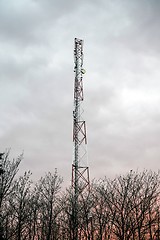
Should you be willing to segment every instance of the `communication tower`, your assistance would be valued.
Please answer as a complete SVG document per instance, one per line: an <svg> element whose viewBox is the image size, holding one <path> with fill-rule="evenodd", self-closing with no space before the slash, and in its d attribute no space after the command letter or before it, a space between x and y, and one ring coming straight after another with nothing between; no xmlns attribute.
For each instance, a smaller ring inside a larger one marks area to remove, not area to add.
<svg viewBox="0 0 160 240"><path fill-rule="evenodd" d="M74 99L73 122L73 134L74 152L72 168L72 178L73 200L73 208L72 212L73 222L73 239L78 240L78 223L79 203L79 198L88 191L89 192L90 183L89 176L89 169L87 161L87 155L86 146L87 142L86 129L86 124L83 118L83 112L82 103L84 99L83 94L83 76L85 72L83 68L83 40L75 38L74 57L74 61L75 65L74 70L75 74L74 89Z"/></svg>

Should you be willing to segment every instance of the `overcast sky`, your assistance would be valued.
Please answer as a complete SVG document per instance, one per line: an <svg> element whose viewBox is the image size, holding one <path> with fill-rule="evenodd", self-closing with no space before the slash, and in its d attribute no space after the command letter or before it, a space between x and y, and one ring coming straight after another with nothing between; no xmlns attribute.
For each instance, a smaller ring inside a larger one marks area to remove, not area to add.
<svg viewBox="0 0 160 240"><path fill-rule="evenodd" d="M20 168L21 174L26 170L31 170L35 179L39 177L48 171L54 171L55 167L64 179L65 183L69 183L71 176L71 168L73 151L72 134L73 90L74 80L74 62L73 53L75 36L84 40L84 67L86 71L84 78L84 118L87 124L88 154L91 178L112 177L119 174L127 172L132 169L137 170L149 169L158 170L160 162L160 34L160 0L154 0L67 0L0 0L0 114L0 152L11 147L11 153L15 157L24 151L24 158Z"/></svg>

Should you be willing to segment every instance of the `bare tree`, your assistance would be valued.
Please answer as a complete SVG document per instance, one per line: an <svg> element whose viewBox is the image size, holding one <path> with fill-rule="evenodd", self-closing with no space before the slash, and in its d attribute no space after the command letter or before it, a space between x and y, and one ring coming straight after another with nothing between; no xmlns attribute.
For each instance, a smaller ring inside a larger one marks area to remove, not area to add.
<svg viewBox="0 0 160 240"><path fill-rule="evenodd" d="M22 240L27 238L28 234L29 214L29 205L31 197L31 190L30 192L31 187L31 183L30 178L31 174L30 171L24 173L24 176L20 176L18 180L15 181L14 186L14 191L10 194L9 201L9 206L12 212L11 211L12 227L11 231L12 229L11 235L12 233L12 238L10 239Z"/></svg>
<svg viewBox="0 0 160 240"><path fill-rule="evenodd" d="M111 202L106 201L106 197L109 196L108 180L107 182L105 178L104 182L103 180L100 180L94 183L94 185L92 193L93 202L92 209L92 230L94 233L95 238L101 240L106 239L106 240L110 239L112 231L113 223L113 216L112 211L111 213L112 208L110 209L108 205Z"/></svg>
<svg viewBox="0 0 160 240"><path fill-rule="evenodd" d="M2 160L2 164L3 172L1 173L0 190L0 237L3 238L4 233L4 229L3 229L6 224L6 223L8 220L8 213L6 213L6 200L8 196L12 193L13 189L13 181L18 171L18 167L23 157L23 154L22 154L15 159L11 160L10 160L9 156L10 152L8 149L3 155ZM7 229L5 226L6 232L7 230Z"/></svg>
<svg viewBox="0 0 160 240"><path fill-rule="evenodd" d="M90 187L90 191L83 195L79 194L77 208L78 222L78 238L82 240L158 240L160 239L160 212L159 208L160 196L160 172L156 173L151 171L135 172L131 170L128 174L119 176L112 180L107 178L101 179L92 183ZM56 169L53 174L49 172L43 178L42 176L34 187L30 179L31 173L26 171L24 175L16 180L14 180L23 155L21 155L15 160L9 161L9 152L5 152L3 160L3 167L5 171L2 175L0 200L1 208L1 228L1 240L4 232L5 240L74 240L74 216L73 212L74 206L74 195L72 189L67 189L62 195L61 191L62 178L58 175Z"/></svg>
<svg viewBox="0 0 160 240"><path fill-rule="evenodd" d="M137 235L137 239L141 240L144 237L149 235L151 240L152 239L153 239L152 231L156 218L155 220L156 213L155 215L156 210L155 210L157 205L159 201L158 200L160 188L159 187L160 181L160 177L159 172L157 173L150 171L145 171L140 174L139 175L140 182L139 183L139 187L136 200L135 198L134 201L134 206L135 204L134 211L135 223Z"/></svg>
<svg viewBox="0 0 160 240"><path fill-rule="evenodd" d="M55 170L54 174L50 173L50 172L45 175L45 177L42 177L37 185L37 189L39 192L40 197L39 198L40 203L39 222L39 229L38 233L39 235L39 239L47 240L58 239L57 235L57 230L58 226L56 222L57 217L59 213L59 208L57 208L57 203L59 200L59 194L58 196L61 187L62 179L57 173L57 170Z"/></svg>
<svg viewBox="0 0 160 240"><path fill-rule="evenodd" d="M60 208L61 210L59 215L60 227L61 225L60 231L60 235L61 235L59 239L68 239L73 240L73 217L72 213L73 203L74 202L73 197L72 190L70 187L69 189L65 189L67 190L61 195L61 198L59 202Z"/></svg>
<svg viewBox="0 0 160 240"><path fill-rule="evenodd" d="M150 171L144 171L141 173L131 171L125 176L119 176L113 180L105 179L106 184L105 188L101 188L101 193L104 197L107 204L107 207L110 211L110 219L112 227L112 234L119 240L123 240L136 239L141 240L145 238L146 232L148 235L148 230L151 226L153 222L154 210L154 205L156 204L159 193L159 173L155 173ZM150 222L148 217L150 216Z"/></svg>
<svg viewBox="0 0 160 240"><path fill-rule="evenodd" d="M0 208L1 206L3 201L7 195L9 195L12 190L12 184L13 180L17 173L19 169L18 168L19 165L23 157L23 154L22 154L15 159L11 160L9 158L10 151L9 150L5 152L2 159L2 165L4 170L4 174L3 172L2 177L0 189L1 190L0 195Z"/></svg>
<svg viewBox="0 0 160 240"><path fill-rule="evenodd" d="M40 208L40 204L41 206L39 199L39 193L38 193L36 188L35 188L31 191L31 195L30 200L28 204L28 223L27 227L28 231L28 238L26 239L32 240L37 239L38 233L39 216Z"/></svg>

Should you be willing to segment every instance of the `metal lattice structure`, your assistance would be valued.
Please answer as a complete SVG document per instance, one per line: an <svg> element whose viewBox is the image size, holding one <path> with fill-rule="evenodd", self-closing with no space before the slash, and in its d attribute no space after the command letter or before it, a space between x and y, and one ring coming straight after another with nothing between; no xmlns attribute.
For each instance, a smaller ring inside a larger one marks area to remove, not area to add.
<svg viewBox="0 0 160 240"><path fill-rule="evenodd" d="M86 124L84 120L83 119L83 111L82 106L81 106L84 98L83 95L83 75L85 72L83 68L83 40L82 40L75 38L75 45L74 52L75 64L74 73L75 71L74 93L74 100L73 123L73 136L74 150L74 154L72 168L72 181L73 197L74 201L73 206L73 226L74 230L73 237L74 240L78 240L78 213L79 209L78 205L79 197L86 193L86 191L89 191L90 182L89 179L89 168L87 162L87 155L86 146L87 142L86 129Z"/></svg>

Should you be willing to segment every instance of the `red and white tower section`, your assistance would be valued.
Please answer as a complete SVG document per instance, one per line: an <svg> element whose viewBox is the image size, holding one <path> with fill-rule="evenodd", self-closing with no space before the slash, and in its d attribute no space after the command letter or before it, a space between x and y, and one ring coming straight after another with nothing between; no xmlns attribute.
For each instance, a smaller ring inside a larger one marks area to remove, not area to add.
<svg viewBox="0 0 160 240"><path fill-rule="evenodd" d="M85 189L89 187L89 170L88 166L86 145L87 143L86 128L86 124L83 118L83 112L82 103L84 99L83 90L83 76L85 72L83 68L83 40L82 40L75 38L75 45L74 52L75 66L74 70L75 74L74 91L74 100L73 121L73 136L74 150L74 154L72 168L72 186L75 190L75 194L79 194L83 192L84 190Z"/></svg>
<svg viewBox="0 0 160 240"><path fill-rule="evenodd" d="M86 128L86 124L83 118L83 111L82 104L84 99L83 90L83 76L85 72L83 68L83 40L75 38L74 57L74 61L75 65L74 70L75 74L74 89L74 99L73 122L73 139L74 149L72 169L72 184L74 204L73 214L74 222L74 227L75 231L74 238L76 240L78 239L78 203L79 197L80 197L88 191L89 192L90 181L89 180L89 170L87 158L87 152L86 147L87 143Z"/></svg>

